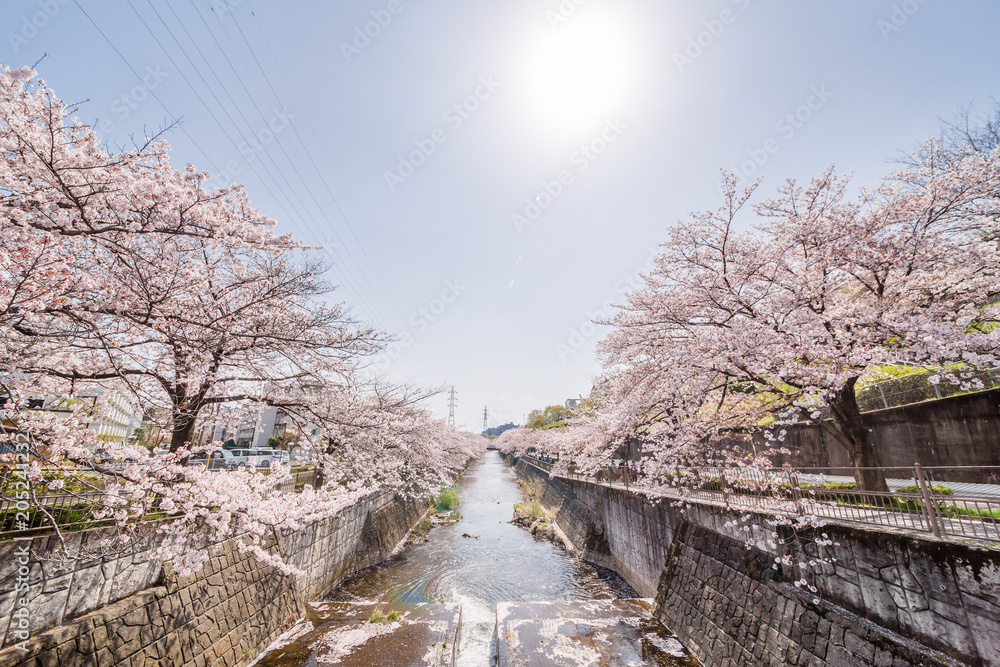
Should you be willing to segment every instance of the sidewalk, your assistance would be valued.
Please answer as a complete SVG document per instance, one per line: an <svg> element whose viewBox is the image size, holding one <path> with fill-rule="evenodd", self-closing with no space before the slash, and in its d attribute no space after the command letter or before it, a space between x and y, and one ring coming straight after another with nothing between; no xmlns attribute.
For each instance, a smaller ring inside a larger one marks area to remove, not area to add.
<svg viewBox="0 0 1000 667"><path fill-rule="evenodd" d="M952 489L955 496L964 496L1000 498L1000 485L934 480L933 484L946 486ZM822 481L827 482L853 482L854 478L850 476L841 476L798 473L798 480L813 483ZM891 492L906 486L916 485L918 481L912 479L886 479Z"/></svg>

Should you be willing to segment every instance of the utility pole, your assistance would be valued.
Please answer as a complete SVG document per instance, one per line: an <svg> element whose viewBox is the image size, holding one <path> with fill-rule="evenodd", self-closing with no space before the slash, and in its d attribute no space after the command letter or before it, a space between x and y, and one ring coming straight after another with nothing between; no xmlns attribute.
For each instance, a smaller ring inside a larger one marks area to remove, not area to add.
<svg viewBox="0 0 1000 667"><path fill-rule="evenodd" d="M449 411L447 423L454 428L455 424L455 409L457 404L455 387L453 385L450 390L448 408L449 406Z"/></svg>
<svg viewBox="0 0 1000 667"><path fill-rule="evenodd" d="M488 407L484 407L483 422L483 432L487 431L488 425Z"/></svg>

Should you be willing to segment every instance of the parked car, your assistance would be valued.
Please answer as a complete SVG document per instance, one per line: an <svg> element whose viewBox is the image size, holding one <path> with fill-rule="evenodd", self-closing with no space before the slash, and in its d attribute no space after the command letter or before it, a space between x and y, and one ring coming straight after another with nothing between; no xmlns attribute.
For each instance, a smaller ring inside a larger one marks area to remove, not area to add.
<svg viewBox="0 0 1000 667"><path fill-rule="evenodd" d="M275 465L280 465L287 462L287 453L271 449L233 449L228 451L230 451L237 466L253 469L263 468L268 469Z"/></svg>
<svg viewBox="0 0 1000 667"><path fill-rule="evenodd" d="M132 457L125 457L122 459L115 459L108 450L102 447L94 450L94 461L99 464L128 464L139 463L140 461Z"/></svg>
<svg viewBox="0 0 1000 667"><path fill-rule="evenodd" d="M216 449L209 452L201 452L193 453L189 458L188 465L193 466L203 466L211 470L225 470L236 469L239 465L231 451L223 449Z"/></svg>

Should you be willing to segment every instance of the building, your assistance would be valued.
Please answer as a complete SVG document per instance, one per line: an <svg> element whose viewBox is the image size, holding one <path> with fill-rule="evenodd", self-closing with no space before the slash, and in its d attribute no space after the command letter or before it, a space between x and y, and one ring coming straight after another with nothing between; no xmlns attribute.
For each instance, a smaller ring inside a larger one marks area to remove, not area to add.
<svg viewBox="0 0 1000 667"><path fill-rule="evenodd" d="M297 428L287 413L279 408L269 407L250 415L238 422L235 426L220 419L207 422L199 431L202 443L232 440L238 447L255 448L266 448L272 436L283 436L284 448L295 449L294 445L308 445L307 441L298 442L301 437L315 444L322 435L321 429L310 423L301 429Z"/></svg>
<svg viewBox="0 0 1000 667"><path fill-rule="evenodd" d="M96 432L99 439L103 441L123 444L127 443L143 421L144 413L137 399L130 393L99 390L92 395L92 399L81 392L79 396L83 400L91 399L97 407L95 418L87 427Z"/></svg>
<svg viewBox="0 0 1000 667"><path fill-rule="evenodd" d="M100 441L127 444L135 432L143 424L144 412L137 398L128 392L96 386L83 387L70 399L61 396L47 395L32 395L27 401L27 407L31 409L40 409L69 414L71 404L81 407L92 420L86 427L95 432Z"/></svg>
<svg viewBox="0 0 1000 667"><path fill-rule="evenodd" d="M508 423L503 425L491 428L489 428L483 432L483 435L490 437L499 437L503 433L507 431L518 427L519 426L512 423Z"/></svg>
<svg viewBox="0 0 1000 667"><path fill-rule="evenodd" d="M284 434L288 423L287 415L279 409L271 407L264 409L238 424L232 437L237 446L259 448L266 447L271 436Z"/></svg>

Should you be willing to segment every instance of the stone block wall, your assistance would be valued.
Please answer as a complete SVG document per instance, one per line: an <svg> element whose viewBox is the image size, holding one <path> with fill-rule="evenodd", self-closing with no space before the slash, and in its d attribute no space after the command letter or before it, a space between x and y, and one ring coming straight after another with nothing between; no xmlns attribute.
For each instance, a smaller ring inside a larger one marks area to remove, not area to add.
<svg viewBox="0 0 1000 667"><path fill-rule="evenodd" d="M518 474L545 484L545 494L541 501L553 514L557 523L578 550L584 560L618 572L643 597L655 597L672 538L674 522L666 515L667 505L653 505L643 496L596 485L549 477L546 472L521 460L516 465Z"/></svg>
<svg viewBox="0 0 1000 667"><path fill-rule="evenodd" d="M163 571L161 563L150 557L158 542L158 536L152 532L142 538L127 552L114 556L95 557L91 560L61 560L55 557L62 546L55 535L38 536L27 540L8 540L0 542L0 645L9 645L15 642L11 625L16 599L25 594L16 590L20 578L26 579L29 586L27 593L30 602L29 631L33 634L123 599L154 586L160 581ZM64 533L68 553L100 552L100 543L113 536L112 530L95 530ZM25 574L19 554L25 552L31 553Z"/></svg>
<svg viewBox="0 0 1000 667"><path fill-rule="evenodd" d="M965 470L950 472L952 480L1000 484L1000 470L987 468L1000 466L1000 388L900 407L865 413L882 465L889 467L911 467L915 462L925 466L970 466ZM850 462L845 448L823 432L818 425L796 425L788 427L783 445L796 453L786 458L798 467L850 467ZM786 459L780 456L775 458L775 464L780 466Z"/></svg>
<svg viewBox="0 0 1000 667"><path fill-rule="evenodd" d="M132 554L88 562L63 563L45 560L50 538L35 538L30 597L31 628L42 631L27 642L28 652L14 646L11 632L6 633L7 648L0 652L0 666L17 665L25 667L84 666L240 667L248 664L286 628L305 613L305 603L330 591L346 576L384 560L426 510L425 504L376 493L364 500L302 530L275 532L266 547L305 572L301 577L288 577L239 550L232 540L215 546L204 569L186 578L149 559L155 534ZM0 598L6 631L13 603ZM97 540L100 531L90 531L72 539ZM0 591L12 588L10 579L0 579ZM0 575L11 568L0 556ZM15 548L3 542L0 549Z"/></svg>
<svg viewBox="0 0 1000 667"><path fill-rule="evenodd" d="M521 459L515 466L518 474L545 485L543 502L584 559L615 570L642 595L657 598L657 615L699 659L710 665L1000 665L1000 551L899 532L881 532L841 524L796 531L770 523L767 516L731 510L721 505L694 503L678 506L671 501L578 480L554 477ZM820 548L815 542L825 534L834 544ZM791 565L775 562L786 555ZM803 570L798 563L816 562ZM793 585L805 578L806 586Z"/></svg>
<svg viewBox="0 0 1000 667"><path fill-rule="evenodd" d="M899 667L910 665L996 664L979 656L962 655L964 660L956 661L947 654L849 611L832 600L818 597L783 580L784 572L773 570L771 555L756 549L747 550L742 543L686 521L672 551L670 566L666 568L657 600L657 616L678 635L682 643L709 665L871 665ZM960 655L963 648L974 648L959 642L946 646L947 640L936 643Z"/></svg>

